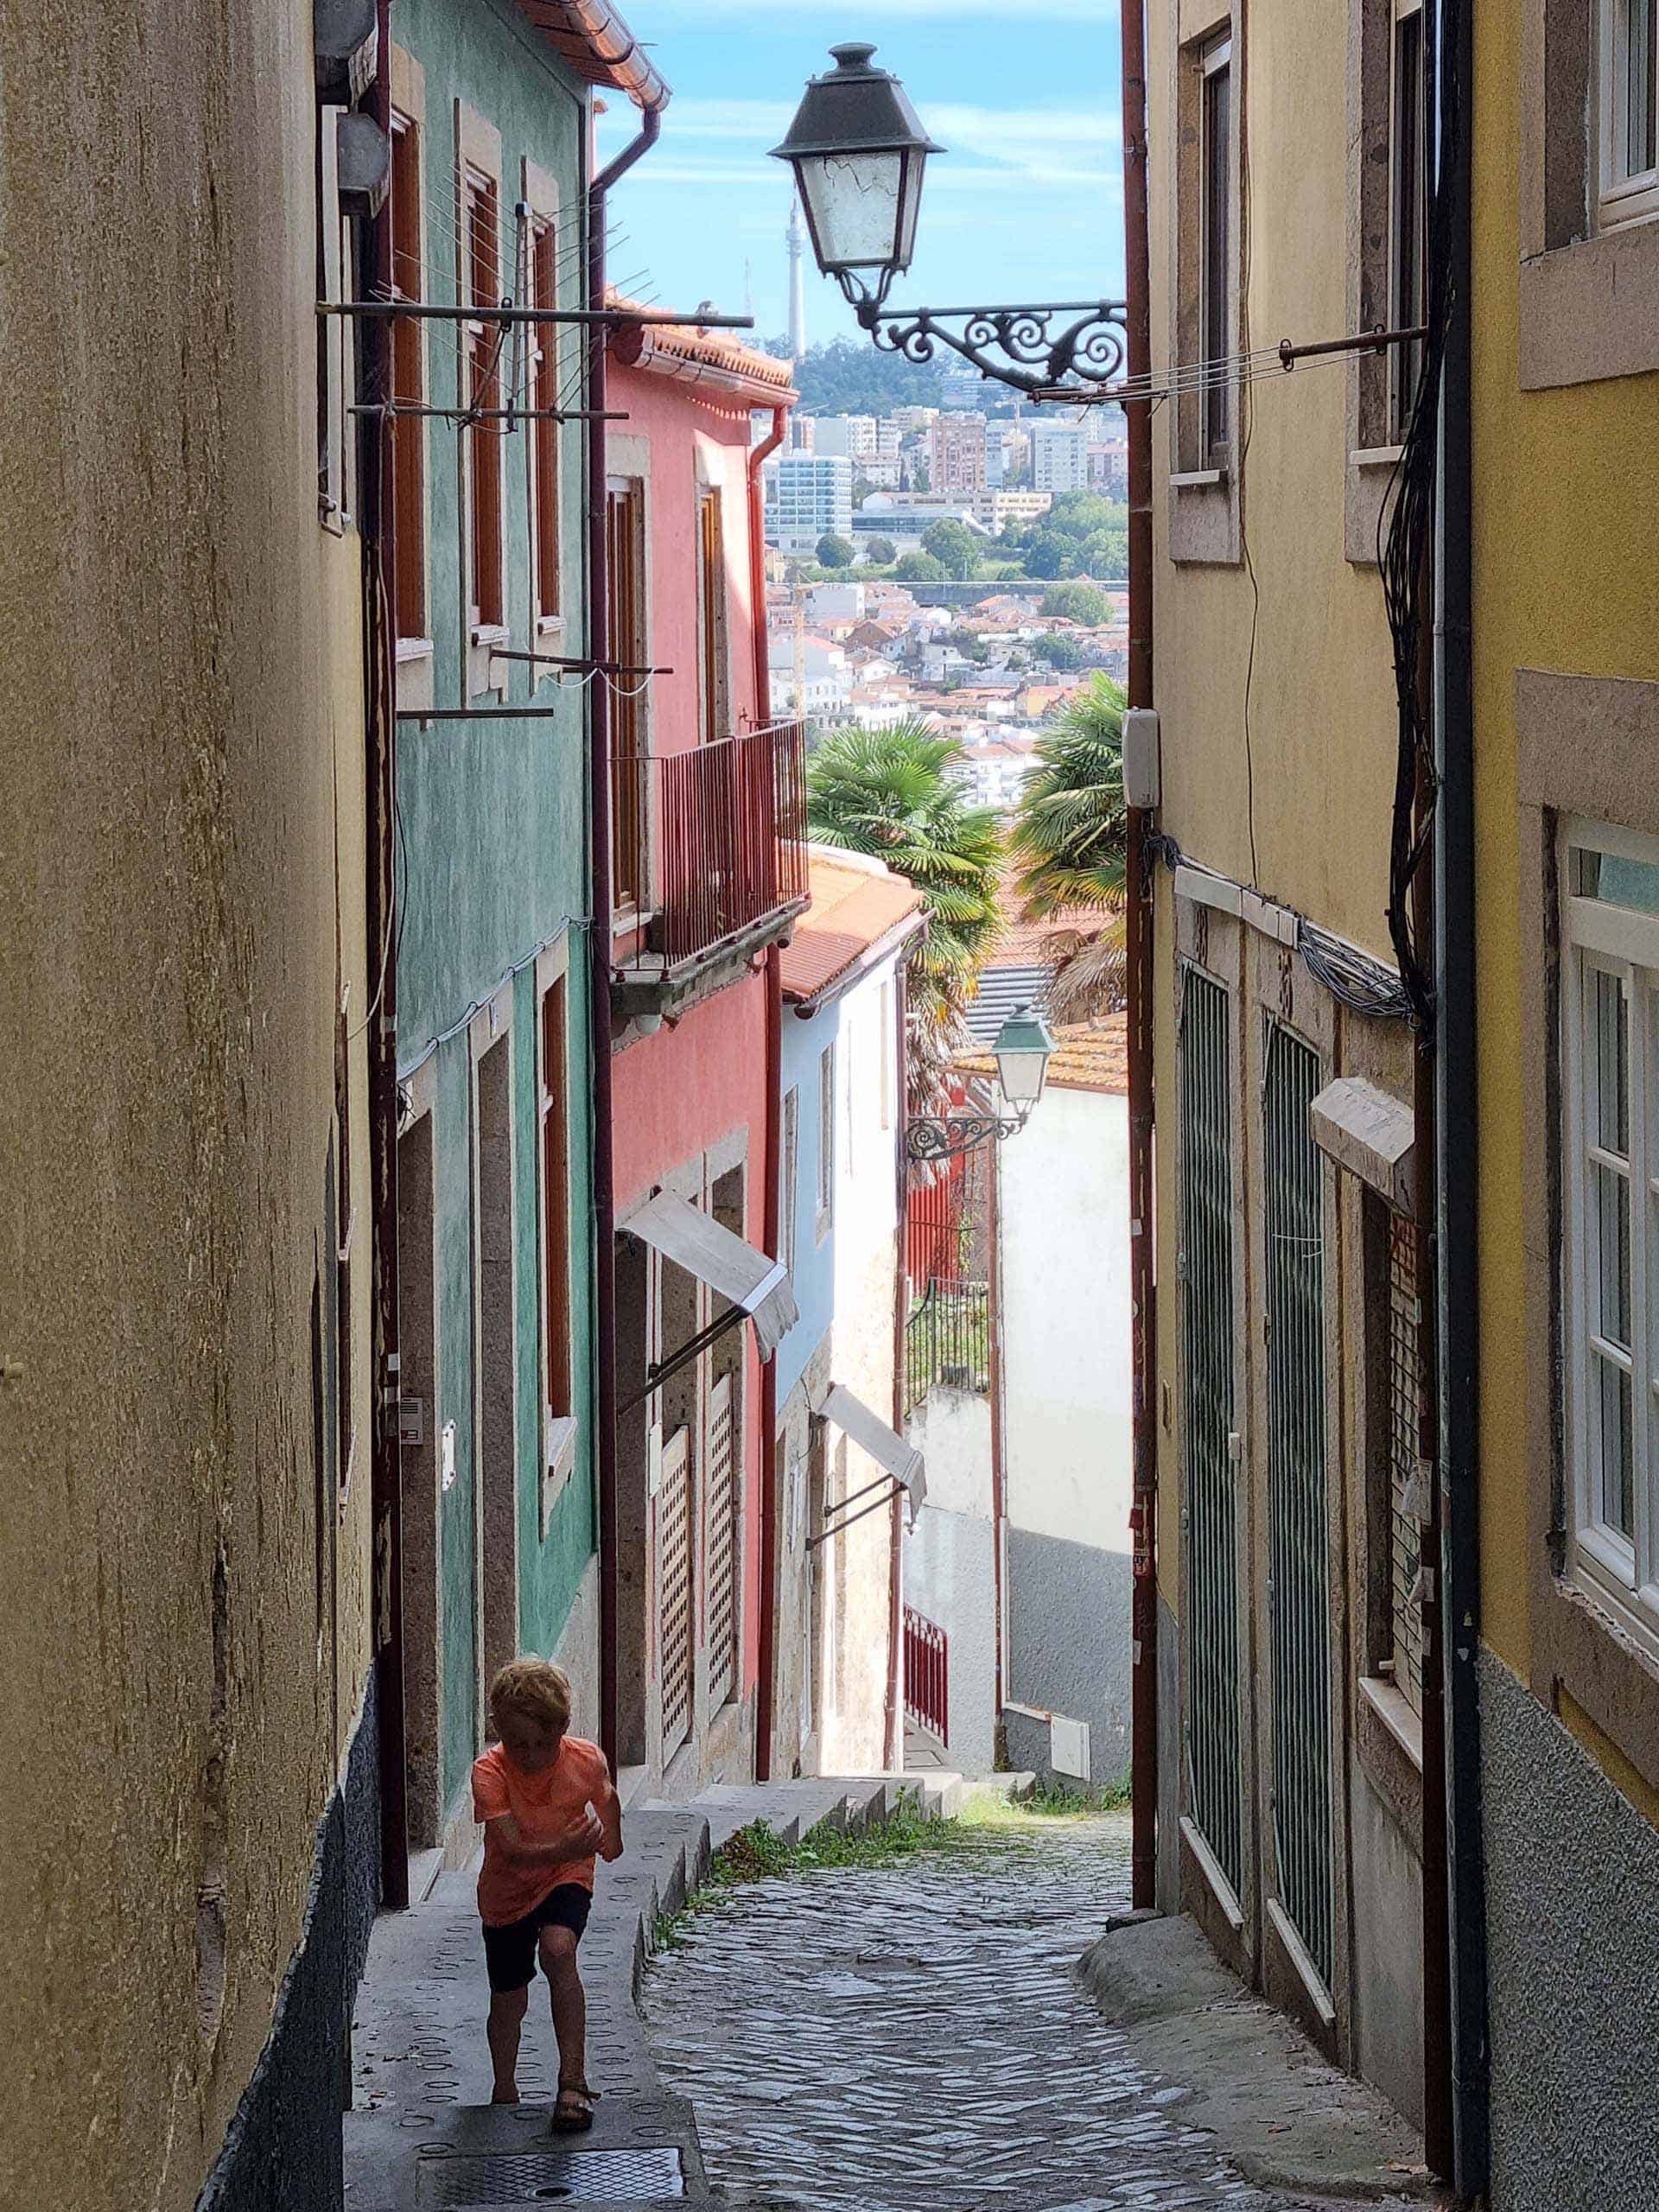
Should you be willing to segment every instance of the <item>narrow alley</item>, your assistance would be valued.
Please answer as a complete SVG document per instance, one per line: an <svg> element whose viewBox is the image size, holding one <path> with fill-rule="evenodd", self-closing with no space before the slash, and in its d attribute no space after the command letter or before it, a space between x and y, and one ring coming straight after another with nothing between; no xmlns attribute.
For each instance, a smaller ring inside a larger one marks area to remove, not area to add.
<svg viewBox="0 0 1659 2212"><path fill-rule="evenodd" d="M1127 1815L1039 1818L969 1828L953 1845L883 1870L830 1868L756 1883L691 1922L647 1974L645 2011L650 2039L665 2082L695 2104L708 2179L721 2202L775 2212L902 2212L925 2204L931 2212L1137 2212L1153 2207L1201 2212L1301 2212L1302 2194L1254 2187L1218 2146L1215 2133L1183 2121L1191 2091L1153 2070L1143 2035L1104 2020L1076 1972L1084 1952L1128 1903L1130 1833ZM1363 2202L1404 2202L1387 2193L1386 2133L1376 2133L1376 2179ZM1337 2108L1340 2081L1307 2051L1305 2067ZM1319 2203L1331 2205L1329 2163L1319 2164ZM1361 2113L1354 2134L1371 2145L1372 2114Z"/></svg>

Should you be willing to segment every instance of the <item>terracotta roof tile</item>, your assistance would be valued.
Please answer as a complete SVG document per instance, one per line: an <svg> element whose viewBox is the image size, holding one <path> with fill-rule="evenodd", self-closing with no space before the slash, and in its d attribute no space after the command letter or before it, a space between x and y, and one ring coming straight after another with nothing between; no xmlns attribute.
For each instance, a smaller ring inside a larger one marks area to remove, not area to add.
<svg viewBox="0 0 1659 2212"><path fill-rule="evenodd" d="M768 388L766 404L792 404L796 397L791 363L741 343L733 332L724 328L704 329L690 323L639 325L638 355L613 340L623 365L651 369L653 355L664 355L664 367L676 361L716 370L728 376ZM608 306L647 312L638 302L613 289L607 295Z"/></svg>
<svg viewBox="0 0 1659 2212"><path fill-rule="evenodd" d="M814 854L809 869L810 906L798 922L792 941L781 955L781 978L784 997L798 1002L814 1000L852 969L868 951L922 911L922 895L904 878L885 871L877 875L865 868L844 865Z"/></svg>
<svg viewBox="0 0 1659 2212"><path fill-rule="evenodd" d="M1128 1096L1127 1014L1121 1012L1101 1021L1065 1026L1055 1030L1055 1051L1049 1065L1047 1082L1055 1088L1116 1096ZM961 1072L995 1079L996 1070L995 1058L987 1052L964 1058L957 1064Z"/></svg>

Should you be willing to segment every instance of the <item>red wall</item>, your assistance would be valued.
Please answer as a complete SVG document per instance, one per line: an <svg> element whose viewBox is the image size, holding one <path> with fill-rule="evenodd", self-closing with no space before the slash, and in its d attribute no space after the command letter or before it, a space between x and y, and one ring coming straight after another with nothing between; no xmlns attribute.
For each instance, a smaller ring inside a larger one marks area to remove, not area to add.
<svg viewBox="0 0 1659 2212"><path fill-rule="evenodd" d="M629 418L610 432L613 474L635 474L645 442L650 658L674 673L653 679L648 703L647 742L653 754L676 753L700 743L697 562L699 481L721 488L723 547L727 566L729 723L734 731L766 722L755 684L748 502L749 411L746 404L688 382L613 364L608 402ZM613 1175L618 1222L688 1160L747 1128L746 1236L758 1249L764 1248L767 1116L779 1108L768 1095L766 1043L766 977L762 971L743 977L653 1036L636 1040L617 1057L613 1070ZM763 1451L760 1363L752 1331L745 1325L743 1691L753 1689L759 1672L760 1531Z"/></svg>
<svg viewBox="0 0 1659 2212"><path fill-rule="evenodd" d="M727 569L730 722L734 730L764 725L771 715L756 696L748 514L749 411L744 402L647 371L612 365L608 404L629 416L611 433L612 452L624 454L631 441L648 440L647 529L651 564L649 618L652 663L673 669L673 676L654 678L649 701L650 746L654 753L676 753L698 743L697 502L699 446L704 480L721 486L722 531Z"/></svg>

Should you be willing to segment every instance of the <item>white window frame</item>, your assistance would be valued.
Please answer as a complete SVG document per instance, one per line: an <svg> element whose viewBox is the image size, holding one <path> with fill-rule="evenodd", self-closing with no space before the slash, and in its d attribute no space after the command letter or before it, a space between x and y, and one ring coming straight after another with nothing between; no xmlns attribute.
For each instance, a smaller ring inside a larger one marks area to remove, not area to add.
<svg viewBox="0 0 1659 2212"><path fill-rule="evenodd" d="M1389 321L1400 328L1421 308L1426 317L1427 275L1427 181L1423 156L1429 129L1426 46L1428 29L1422 0L1391 0L1389 56L1389 189L1388 292ZM1389 348L1387 435L1396 446L1405 437L1423 357L1423 343ZM1408 23L1417 25L1418 49L1416 128L1409 149L1402 143L1400 99L1402 77L1401 42ZM1402 264L1402 177L1408 163L1415 173L1413 202L1418 301L1407 300Z"/></svg>
<svg viewBox="0 0 1659 2212"><path fill-rule="evenodd" d="M1197 60L1200 79L1198 222L1199 357L1210 359L1211 327L1218 313L1223 338L1222 360L1230 354L1233 325L1234 212L1231 185L1238 121L1236 81L1232 71L1233 41L1230 29L1211 38L1201 49ZM1236 391L1231 380L1201 394L1198 412L1199 467L1203 471L1225 467L1234 445ZM1215 299L1211 226L1214 152L1211 143L1209 90L1211 80L1224 72L1227 77L1228 138L1220 181L1223 230L1220 244L1222 297ZM1211 437L1211 397L1217 398L1224 411L1219 438Z"/></svg>
<svg viewBox="0 0 1659 2212"><path fill-rule="evenodd" d="M1561 1039L1563 1077L1564 1328L1568 1500L1574 1577L1611 1611L1654 1656L1659 1656L1659 917L1575 893L1573 855L1586 850L1659 868L1659 841L1606 826L1571 820L1560 830ZM1629 1155L1624 1162L1590 1143L1598 1056L1587 1049L1592 980L1601 973L1618 976L1624 986L1628 1012ZM1630 1302L1630 1354L1591 1332L1598 1268L1588 1167L1594 1162L1624 1176L1631 1196ZM1592 1363L1627 1366L1631 1376L1632 1534L1629 1536L1603 1516L1600 1499L1599 1391L1591 1387Z"/></svg>
<svg viewBox="0 0 1659 2212"><path fill-rule="evenodd" d="M794 1084L785 1094L782 1112L780 1154L782 1184L780 1193L781 1254L792 1281L796 1271L798 1205L799 1132L799 1087Z"/></svg>
<svg viewBox="0 0 1659 2212"><path fill-rule="evenodd" d="M1624 174L1624 58L1630 12L1643 0L1600 0L1597 71L1599 198L1599 226L1604 231L1659 215L1659 155L1654 164L1636 174ZM1650 33L1649 73L1659 84L1659 10L1656 10Z"/></svg>

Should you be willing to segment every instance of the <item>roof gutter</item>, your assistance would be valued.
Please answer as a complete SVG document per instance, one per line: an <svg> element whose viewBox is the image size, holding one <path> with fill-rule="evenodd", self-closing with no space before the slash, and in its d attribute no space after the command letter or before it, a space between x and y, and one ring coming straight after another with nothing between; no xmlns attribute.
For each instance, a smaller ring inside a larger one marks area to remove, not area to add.
<svg viewBox="0 0 1659 2212"><path fill-rule="evenodd" d="M600 1564L601 1743L614 1774L618 1770L618 1497L615 1236L611 988L613 879L611 830L609 694L603 683L588 685L588 793L592 925L589 931L589 1038L594 1114L592 1169L595 1255L595 1424ZM588 406L595 417L587 424L588 649L592 658L613 658L608 624L606 410L608 353L607 326L592 325L588 340ZM639 134L589 184L587 198L587 280L589 302L602 302L606 296L607 196L613 187L658 140L668 88L652 73L656 98L645 105ZM572 10L619 21L601 0L571 0Z"/></svg>
<svg viewBox="0 0 1659 2212"><path fill-rule="evenodd" d="M542 32L565 60L578 67L589 80L623 92L647 113L660 112L671 99L671 88L648 59L643 47L619 11L606 0L518 0L521 10L536 29Z"/></svg>

